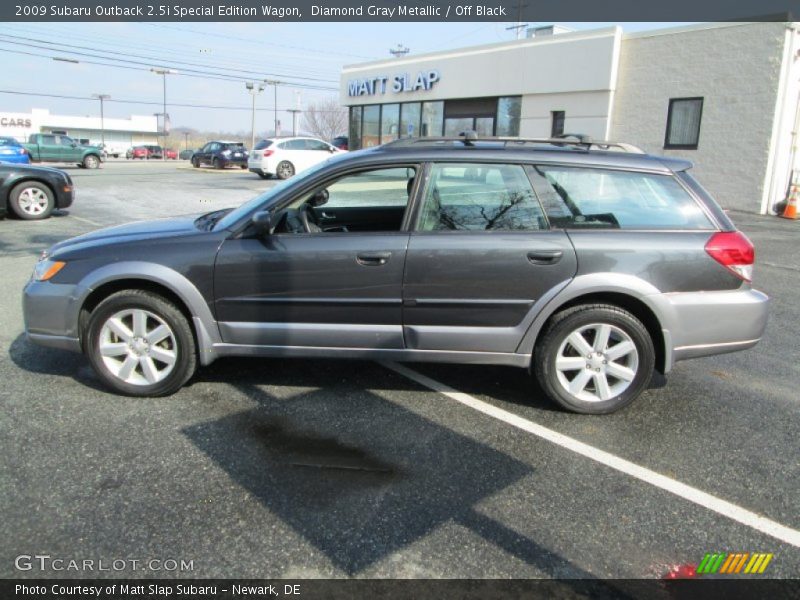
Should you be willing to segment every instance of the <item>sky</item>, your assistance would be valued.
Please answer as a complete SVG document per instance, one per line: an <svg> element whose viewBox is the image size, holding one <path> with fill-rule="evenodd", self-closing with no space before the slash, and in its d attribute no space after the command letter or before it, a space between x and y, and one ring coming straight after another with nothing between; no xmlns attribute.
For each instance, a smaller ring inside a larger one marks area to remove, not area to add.
<svg viewBox="0 0 800 600"><path fill-rule="evenodd" d="M506 29L511 23L187 23L4 23L0 35L0 55L4 64L0 74L0 112L28 112L33 108L45 108L55 114L99 116L99 101L91 98L92 94L109 94L112 98L105 103L105 116L122 118L161 112L163 81L148 69L166 66L179 70L178 74L167 76L167 108L173 128L183 126L206 131L249 132L252 100L245 87L244 79L261 80L267 78L283 82L277 86L278 118L285 129L292 121L285 109L302 108L326 98L338 98L339 76L343 65L390 58L389 50L401 44L410 49L410 55L513 40L515 33ZM257 97L256 131L264 131L273 126L274 88L270 86ZM618 25L629 32L673 26L679 23L558 23L576 30ZM219 72L241 79L232 81L193 76L189 69ZM125 59L127 68L91 64ZM174 105L203 104L222 108L193 108ZM80 99L50 98L39 94L75 96ZM53 56L80 61L76 63L55 61ZM121 101L135 101L152 104L125 103ZM531 23L537 27L551 23Z"/></svg>

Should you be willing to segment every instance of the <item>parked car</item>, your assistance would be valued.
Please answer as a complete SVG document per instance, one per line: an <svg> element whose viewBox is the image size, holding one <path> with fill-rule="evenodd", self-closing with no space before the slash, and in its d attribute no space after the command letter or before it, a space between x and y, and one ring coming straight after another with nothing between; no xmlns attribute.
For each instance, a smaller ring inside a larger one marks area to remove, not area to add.
<svg viewBox="0 0 800 600"><path fill-rule="evenodd" d="M418 139L394 142L362 152L338 155L233 210L119 226L58 243L44 253L24 291L25 329L32 342L85 353L101 380L116 392L139 397L172 394L190 379L196 368L223 356L326 357L505 365L531 369L547 396L566 409L581 413L605 414L626 406L647 389L654 371L669 372L677 361L749 348L757 344L766 328L768 297L751 287L754 247L689 172L690 161L615 151L610 143L562 143L467 139L447 141Z"/></svg>
<svg viewBox="0 0 800 600"><path fill-rule="evenodd" d="M348 142L348 136L338 136L331 141L331 145L341 150L345 150L345 151L349 149Z"/></svg>
<svg viewBox="0 0 800 600"><path fill-rule="evenodd" d="M125 154L126 159L131 160L133 157L135 147L131 147L129 148L128 148Z"/></svg>
<svg viewBox="0 0 800 600"><path fill-rule="evenodd" d="M68 136L59 134L40 134L34 133L29 136L28 143L22 144L29 154L31 162L46 162L75 163L79 166L90 169L98 168L104 160L102 149L98 146L82 145Z"/></svg>
<svg viewBox="0 0 800 600"><path fill-rule="evenodd" d="M147 146L135 146L129 150L130 155L129 158L132 159L140 159L145 160L150 158L150 151Z"/></svg>
<svg viewBox="0 0 800 600"><path fill-rule="evenodd" d="M25 220L39 220L49 217L55 208L67 208L72 204L74 196L73 182L68 174L56 168L0 162L0 217L5 217L8 211Z"/></svg>
<svg viewBox="0 0 800 600"><path fill-rule="evenodd" d="M163 154L164 152L164 158L171 160L177 160L178 158L178 153L176 150L172 149L164 149Z"/></svg>
<svg viewBox="0 0 800 600"><path fill-rule="evenodd" d="M281 179L286 179L327 159L332 155L342 151L324 141L315 138L301 137L292 137L288 138L275 138L262 140L256 144L248 162L248 169L265 179L274 175Z"/></svg>
<svg viewBox="0 0 800 600"><path fill-rule="evenodd" d="M248 154L247 150L243 144L239 142L221 141L210 141L194 153L191 159L192 164L195 168L204 165L210 165L217 169L221 169L231 165L238 166L243 169L247 168Z"/></svg>
<svg viewBox="0 0 800 600"><path fill-rule="evenodd" d="M164 158L163 148L158 145L145 145L144 147L149 151L148 158L150 159L156 159L160 160Z"/></svg>
<svg viewBox="0 0 800 600"><path fill-rule="evenodd" d="M16 139L9 137L0 137L0 162L20 164L30 164L30 157L28 151Z"/></svg>
<svg viewBox="0 0 800 600"><path fill-rule="evenodd" d="M126 153L123 145L116 143L104 143L106 144L101 144L101 146L105 152L107 157L110 156L114 158L118 158Z"/></svg>
<svg viewBox="0 0 800 600"><path fill-rule="evenodd" d="M196 150L190 149L185 149L180 152L179 157L180 160L191 160L192 157L195 151Z"/></svg>

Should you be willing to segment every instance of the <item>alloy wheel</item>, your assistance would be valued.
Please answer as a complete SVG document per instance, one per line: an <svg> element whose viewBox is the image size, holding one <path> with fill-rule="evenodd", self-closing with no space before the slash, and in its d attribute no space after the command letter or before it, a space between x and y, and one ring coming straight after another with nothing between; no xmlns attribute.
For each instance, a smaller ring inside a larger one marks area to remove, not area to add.
<svg viewBox="0 0 800 600"><path fill-rule="evenodd" d="M26 187L20 193L18 197L18 205L21 210L28 215L33 216L37 216L41 215L47 211L50 201L47 195L42 189L35 187Z"/></svg>
<svg viewBox="0 0 800 600"><path fill-rule="evenodd" d="M571 332L560 345L555 362L555 367L558 381L565 391L577 399L589 402L603 402L618 396L627 390L635 378L639 364L639 358L636 346L631 336L620 328L606 323L593 323L579 328Z"/></svg>
<svg viewBox="0 0 800 600"><path fill-rule="evenodd" d="M106 320L100 331L98 349L105 366L113 376L129 384L144 386L154 384L163 380L171 373L177 361L178 346L176 337L173 331L163 319L150 311L135 308L118 311Z"/></svg>

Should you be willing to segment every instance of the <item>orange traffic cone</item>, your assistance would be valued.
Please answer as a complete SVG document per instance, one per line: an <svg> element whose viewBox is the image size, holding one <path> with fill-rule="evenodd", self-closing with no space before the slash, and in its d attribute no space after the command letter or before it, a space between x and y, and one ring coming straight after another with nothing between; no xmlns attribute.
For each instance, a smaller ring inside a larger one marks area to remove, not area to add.
<svg viewBox="0 0 800 600"><path fill-rule="evenodd" d="M783 218L797 220L797 185L792 186L792 190L788 199L785 210L781 216Z"/></svg>

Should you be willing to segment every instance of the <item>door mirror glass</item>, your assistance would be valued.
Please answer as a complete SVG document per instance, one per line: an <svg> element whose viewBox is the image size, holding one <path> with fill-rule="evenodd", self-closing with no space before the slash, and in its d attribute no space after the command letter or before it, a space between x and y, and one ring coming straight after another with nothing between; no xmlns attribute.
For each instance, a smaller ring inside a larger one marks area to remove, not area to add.
<svg viewBox="0 0 800 600"><path fill-rule="evenodd" d="M274 230L274 222L273 217L270 211L257 211L252 217L252 223L258 232L262 234L271 234Z"/></svg>

